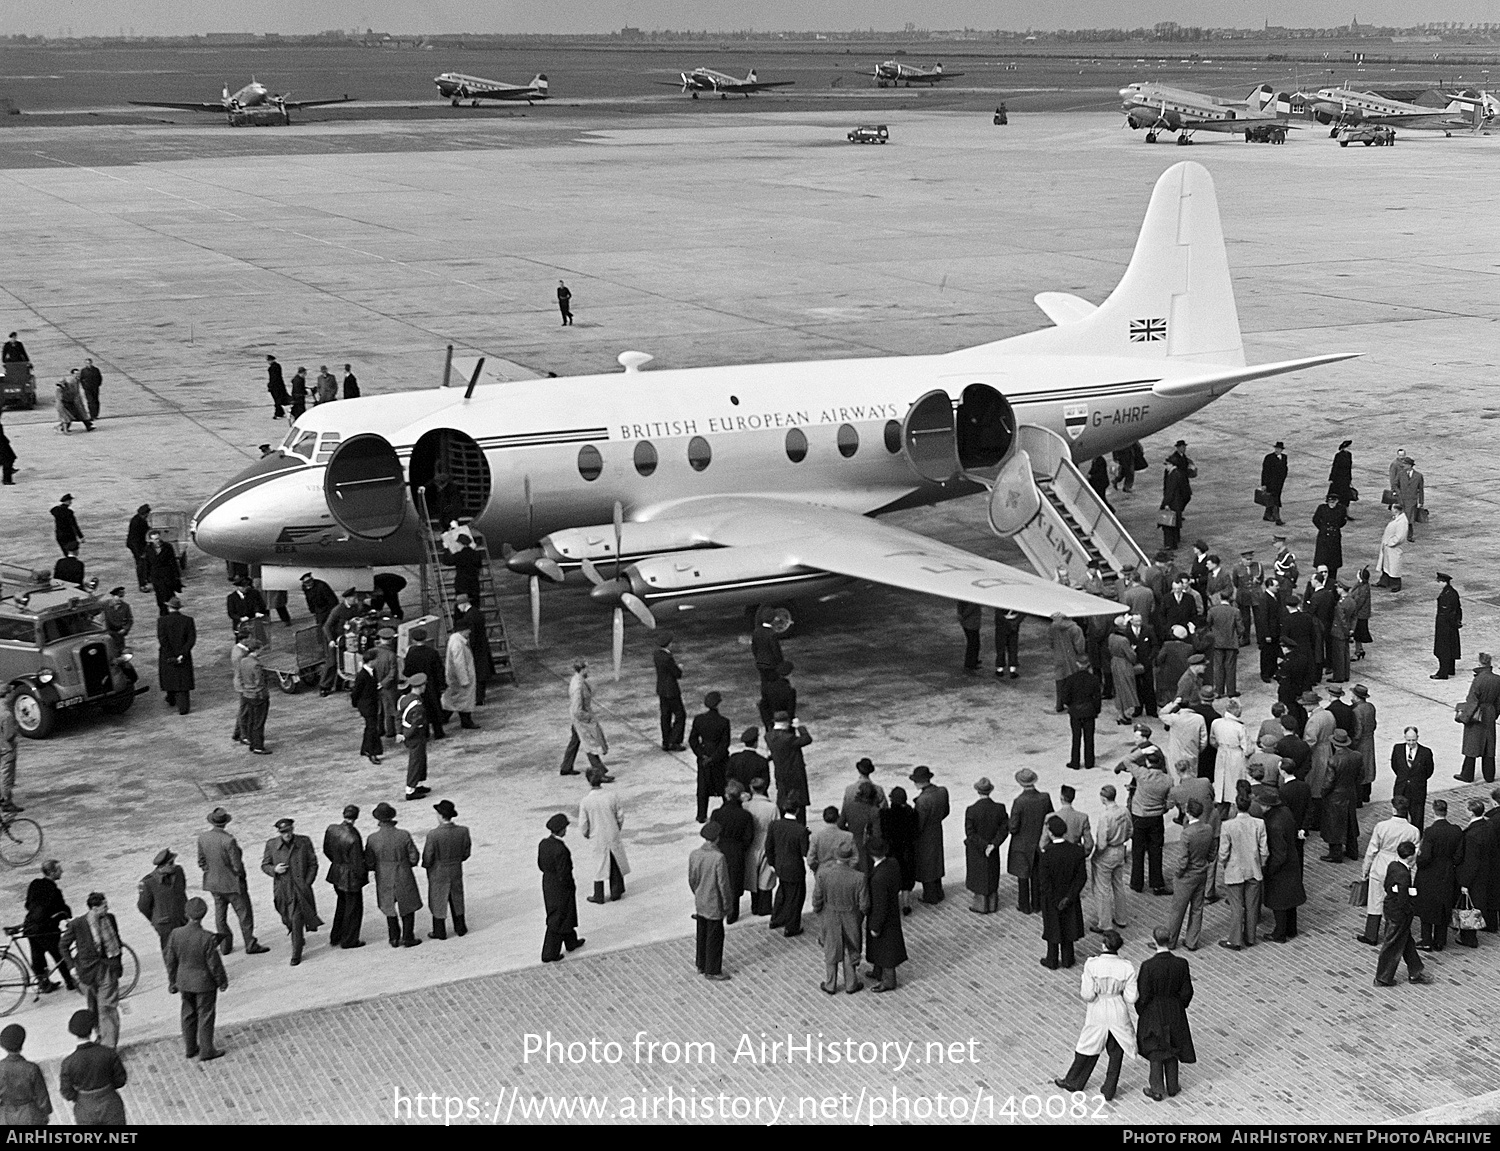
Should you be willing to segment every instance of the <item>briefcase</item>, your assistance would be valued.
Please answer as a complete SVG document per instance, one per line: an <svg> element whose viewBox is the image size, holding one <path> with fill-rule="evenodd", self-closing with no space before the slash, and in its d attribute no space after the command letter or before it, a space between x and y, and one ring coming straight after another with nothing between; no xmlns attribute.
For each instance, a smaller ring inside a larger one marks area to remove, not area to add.
<svg viewBox="0 0 1500 1151"><path fill-rule="evenodd" d="M1451 926L1454 931L1475 931L1484 926L1483 913L1474 907L1470 896L1465 894L1460 897L1460 904L1453 909L1451 917Z"/></svg>
<svg viewBox="0 0 1500 1151"><path fill-rule="evenodd" d="M1349 891L1349 907L1362 907L1367 906L1368 896L1368 879L1363 879L1350 882Z"/></svg>
<svg viewBox="0 0 1500 1151"><path fill-rule="evenodd" d="M1162 509L1157 512L1156 523L1160 526L1175 528L1179 526L1177 513L1171 509Z"/></svg>
<svg viewBox="0 0 1500 1151"><path fill-rule="evenodd" d="M1424 507L1420 507L1416 509L1416 523L1427 523L1429 519L1428 509Z"/></svg>
<svg viewBox="0 0 1500 1151"><path fill-rule="evenodd" d="M1256 488L1254 495L1254 503L1259 506L1268 507L1276 506L1274 500L1268 491L1263 488Z"/></svg>
<svg viewBox="0 0 1500 1151"><path fill-rule="evenodd" d="M1395 492L1390 489L1385 489L1382 493L1382 504L1388 507L1398 502Z"/></svg>
<svg viewBox="0 0 1500 1151"><path fill-rule="evenodd" d="M1359 491L1356 487L1350 486L1348 489L1348 502L1358 502L1360 498Z"/></svg>

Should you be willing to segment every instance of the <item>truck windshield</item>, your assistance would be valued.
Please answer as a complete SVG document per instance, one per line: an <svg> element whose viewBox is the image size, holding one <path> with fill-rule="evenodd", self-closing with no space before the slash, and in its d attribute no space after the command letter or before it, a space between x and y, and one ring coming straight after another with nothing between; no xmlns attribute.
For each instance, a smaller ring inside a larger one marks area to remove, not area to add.
<svg viewBox="0 0 1500 1151"><path fill-rule="evenodd" d="M97 617L101 614L101 609L96 608L88 611L82 611L46 619L42 622L43 645L48 644L67 637L104 632L104 628Z"/></svg>

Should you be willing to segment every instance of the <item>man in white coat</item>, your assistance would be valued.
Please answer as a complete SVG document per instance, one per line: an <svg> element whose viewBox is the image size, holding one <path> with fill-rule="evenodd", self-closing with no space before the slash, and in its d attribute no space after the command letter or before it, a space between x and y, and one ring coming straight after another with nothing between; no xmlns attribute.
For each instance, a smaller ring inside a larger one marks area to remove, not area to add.
<svg viewBox="0 0 1500 1151"><path fill-rule="evenodd" d="M619 901L625 890L624 876L631 872L622 839L624 817L617 796L612 792L605 792L602 786L606 773L603 769L591 766L584 774L591 789L580 804L578 820L582 836L593 844L596 864L592 894L587 901L599 904L605 903L605 883L609 885L609 901Z"/></svg>
<svg viewBox="0 0 1500 1151"><path fill-rule="evenodd" d="M1403 554L1410 530L1410 521L1399 503L1390 506L1391 518L1383 532L1378 561L1379 577L1375 585L1393 592L1402 591Z"/></svg>
<svg viewBox="0 0 1500 1151"><path fill-rule="evenodd" d="M1421 836L1419 830L1409 821L1409 802L1403 795L1392 798L1392 815L1387 819L1376 823L1371 833L1363 861L1362 876L1369 884L1364 932L1355 936L1358 941L1371 945L1379 945L1381 936L1381 921L1386 893L1384 878L1391 864L1398 860L1398 846L1404 842L1409 842L1415 847L1419 846Z"/></svg>
<svg viewBox="0 0 1500 1151"><path fill-rule="evenodd" d="M473 722L472 713L476 706L476 668L470 644L468 629L455 627L448 639L445 656L445 674L447 685L441 697L442 707L458 714L461 728L474 729L479 726Z"/></svg>
<svg viewBox="0 0 1500 1151"><path fill-rule="evenodd" d="M1074 1061L1065 1077L1053 1080L1057 1086L1067 1092L1084 1091L1101 1052L1108 1052L1109 1060L1101 1095L1107 1101L1114 1099L1124 1056L1135 1060L1137 1047L1132 1007L1138 999L1137 974L1135 966L1117 955L1123 941L1119 933L1111 929L1102 934L1103 953L1086 960L1081 979L1080 996L1087 1005L1084 1024L1075 1047Z"/></svg>
<svg viewBox="0 0 1500 1151"><path fill-rule="evenodd" d="M1247 730L1241 719L1242 709L1237 698L1227 701L1225 712L1210 725L1209 741L1216 749L1214 777L1214 807L1204 815L1215 836L1216 844L1210 859L1205 890L1205 902L1212 904L1221 899L1218 861L1219 851L1217 841L1222 824L1234 809L1238 781L1248 778L1248 758L1254 748Z"/></svg>

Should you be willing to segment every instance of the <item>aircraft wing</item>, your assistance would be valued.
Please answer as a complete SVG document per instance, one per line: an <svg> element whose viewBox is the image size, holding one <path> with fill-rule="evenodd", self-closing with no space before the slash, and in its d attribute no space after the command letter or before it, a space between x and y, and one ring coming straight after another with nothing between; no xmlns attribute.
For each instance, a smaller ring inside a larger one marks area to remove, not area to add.
<svg viewBox="0 0 1500 1151"><path fill-rule="evenodd" d="M136 106L217 113L222 114L227 111L224 101L185 103L187 102L158 102L129 100L128 104Z"/></svg>
<svg viewBox="0 0 1500 1151"><path fill-rule="evenodd" d="M356 101L358 98L345 95L339 98L311 101L284 101L284 107L294 109L298 109L330 105Z"/></svg>
<svg viewBox="0 0 1500 1151"><path fill-rule="evenodd" d="M724 547L743 547L765 557L767 571L813 569L927 594L1043 617L1058 611L1070 616L1118 615L1123 609L1119 603L1083 593L891 524L843 510L773 497L725 496L694 499L669 506L650 518L693 522L700 539Z"/></svg>
<svg viewBox="0 0 1500 1151"><path fill-rule="evenodd" d="M758 81L753 84L742 84L736 90L742 90L759 91L794 85L795 81L789 80L787 81L776 81L768 82Z"/></svg>

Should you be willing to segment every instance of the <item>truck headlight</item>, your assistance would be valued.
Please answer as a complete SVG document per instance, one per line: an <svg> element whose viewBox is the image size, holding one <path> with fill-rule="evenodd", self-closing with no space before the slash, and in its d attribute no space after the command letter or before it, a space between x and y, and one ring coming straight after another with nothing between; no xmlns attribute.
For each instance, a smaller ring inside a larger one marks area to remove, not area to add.
<svg viewBox="0 0 1500 1151"><path fill-rule="evenodd" d="M49 669L44 669L39 672L37 677L40 683L45 684L50 683L54 678L54 672Z"/></svg>

